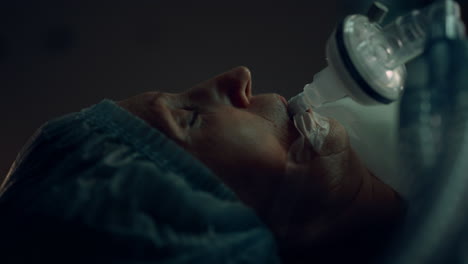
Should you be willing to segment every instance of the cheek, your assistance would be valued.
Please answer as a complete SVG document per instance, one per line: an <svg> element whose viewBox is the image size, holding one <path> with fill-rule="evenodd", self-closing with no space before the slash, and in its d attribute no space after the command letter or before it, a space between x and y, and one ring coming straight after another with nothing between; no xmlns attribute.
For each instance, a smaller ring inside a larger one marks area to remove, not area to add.
<svg viewBox="0 0 468 264"><path fill-rule="evenodd" d="M199 139L195 140L193 146L197 156L202 157L204 162L213 166L245 173L252 171L271 171L272 168L279 167L285 160L286 154L285 149L278 138L272 130L260 125L262 120L253 124L232 122L228 125L223 122L212 126L204 131L204 135L200 135Z"/></svg>
<svg viewBox="0 0 468 264"><path fill-rule="evenodd" d="M299 135L288 115L285 107L283 102L282 102L274 96L270 95L261 95L254 98L256 100L252 100L248 110L250 112L265 119L270 121L268 125L272 128L270 132L274 134L285 149L288 149L291 144Z"/></svg>
<svg viewBox="0 0 468 264"><path fill-rule="evenodd" d="M201 136L192 147L192 152L196 156L211 169L224 182L247 204L253 207L258 208L268 200L272 195L272 191L281 177L284 173L287 153L282 145L274 134L269 126L261 119L252 118L243 116L241 124L236 116L231 116L229 122L218 121L213 123L203 132L205 136Z"/></svg>

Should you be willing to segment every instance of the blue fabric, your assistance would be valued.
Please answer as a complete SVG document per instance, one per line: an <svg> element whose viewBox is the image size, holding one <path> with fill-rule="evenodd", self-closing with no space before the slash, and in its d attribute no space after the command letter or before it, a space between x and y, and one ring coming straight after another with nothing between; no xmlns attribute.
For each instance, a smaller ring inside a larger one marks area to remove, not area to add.
<svg viewBox="0 0 468 264"><path fill-rule="evenodd" d="M160 132L107 99L92 107L47 123L37 132L18 157L8 177L8 183L0 199L1 245L9 254L2 254L2 259L17 262L25 261L46 262L80 262L93 263L99 261L107 263L278 263L275 243L272 235L251 209L243 205L229 189L224 185L203 165Z"/></svg>

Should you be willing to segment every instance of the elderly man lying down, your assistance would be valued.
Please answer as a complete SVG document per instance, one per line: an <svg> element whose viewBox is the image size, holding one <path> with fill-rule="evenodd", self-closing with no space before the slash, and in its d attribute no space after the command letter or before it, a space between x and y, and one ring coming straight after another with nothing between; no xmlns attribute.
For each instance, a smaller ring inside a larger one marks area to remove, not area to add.
<svg viewBox="0 0 468 264"><path fill-rule="evenodd" d="M314 263L367 263L385 243L402 212L399 196L365 168L350 146L346 132L338 122L319 115L311 110L289 117L286 99L276 94L252 94L251 72L245 67L237 67L195 86L180 94L149 92L118 102L105 100L91 107L46 123L31 139L18 156L1 188L0 208L2 263L52 263Z"/></svg>

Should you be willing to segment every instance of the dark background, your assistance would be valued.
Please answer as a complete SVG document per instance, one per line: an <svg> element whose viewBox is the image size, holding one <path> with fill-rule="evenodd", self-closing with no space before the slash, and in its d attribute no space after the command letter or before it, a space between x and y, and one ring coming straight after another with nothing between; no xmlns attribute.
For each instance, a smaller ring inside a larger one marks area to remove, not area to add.
<svg viewBox="0 0 468 264"><path fill-rule="evenodd" d="M300 91L305 83L312 81L313 74L326 65L324 57L325 42L339 18L348 12L365 11L351 1L330 0L322 1L227 1L217 0L203 1L155 1L145 0L123 1L92 0L72 1L0 0L0 179L6 174L17 153L28 138L41 124L51 119L96 103L104 98L122 99L148 90L181 91L217 74L239 65L245 65L252 70L254 93L277 92L288 98Z"/></svg>

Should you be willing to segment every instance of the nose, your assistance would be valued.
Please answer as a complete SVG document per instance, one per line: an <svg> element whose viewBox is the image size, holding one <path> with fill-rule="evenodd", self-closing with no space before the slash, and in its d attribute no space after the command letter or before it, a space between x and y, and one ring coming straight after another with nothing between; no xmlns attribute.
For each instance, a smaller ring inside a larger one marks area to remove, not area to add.
<svg viewBox="0 0 468 264"><path fill-rule="evenodd" d="M224 98L228 100L233 106L241 108L246 108L250 104L251 92L251 75L250 71L247 67L243 66L239 66L215 77L214 79L215 83L215 88L219 94L220 98Z"/></svg>

